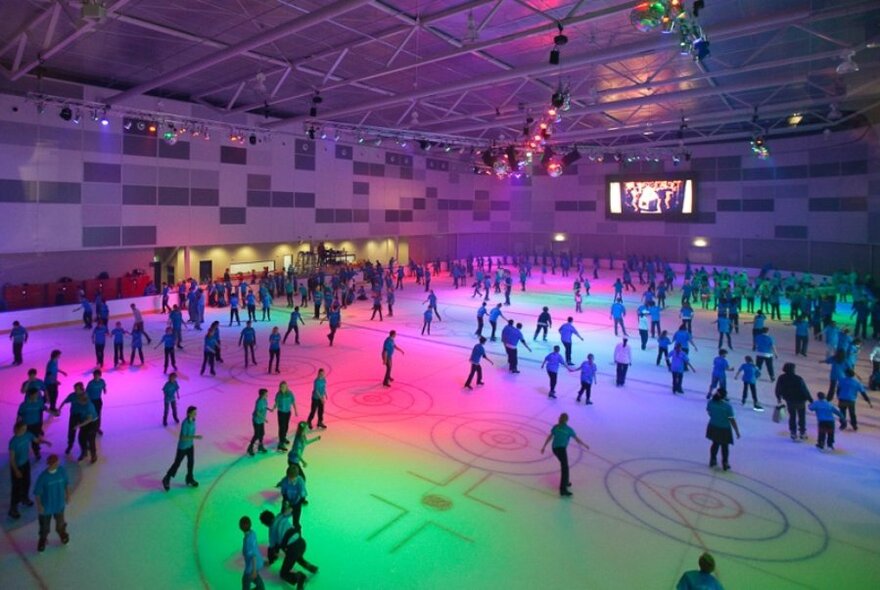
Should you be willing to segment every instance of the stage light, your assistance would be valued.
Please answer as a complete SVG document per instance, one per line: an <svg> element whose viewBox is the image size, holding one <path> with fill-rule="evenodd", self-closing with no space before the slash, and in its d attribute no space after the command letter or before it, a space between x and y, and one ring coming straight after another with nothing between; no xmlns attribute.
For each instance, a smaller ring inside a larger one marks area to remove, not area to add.
<svg viewBox="0 0 880 590"><path fill-rule="evenodd" d="M677 166L680 164L681 160L681 156L677 154L672 155L672 160L673 166Z"/></svg>
<svg viewBox="0 0 880 590"><path fill-rule="evenodd" d="M339 131L337 131L334 136L334 141L337 142L341 139L341 136Z"/></svg>
<svg viewBox="0 0 880 590"><path fill-rule="evenodd" d="M72 111L69 106L65 106L59 111L59 116L62 120L66 121L70 121L73 115Z"/></svg>
<svg viewBox="0 0 880 590"><path fill-rule="evenodd" d="M251 134L248 139L250 145L252 145L252 146L257 144L257 137L255 134Z"/></svg>
<svg viewBox="0 0 880 590"><path fill-rule="evenodd" d="M376 137L373 143L377 147L381 146L382 142L383 141L381 137Z"/></svg>
<svg viewBox="0 0 880 590"><path fill-rule="evenodd" d="M452 151L453 147L452 145L448 144L444 147L444 151L447 152L447 153Z"/></svg>
<svg viewBox="0 0 880 590"><path fill-rule="evenodd" d="M363 144L365 140L366 139L362 136L364 135L359 135L357 139L357 143L359 144Z"/></svg>
<svg viewBox="0 0 880 590"><path fill-rule="evenodd" d="M319 91L316 91L314 95L311 100L312 106L310 107L309 116L313 118L317 117L318 111L318 105L321 104L323 99L320 95Z"/></svg>
<svg viewBox="0 0 880 590"><path fill-rule="evenodd" d="M600 153L596 155L596 162L599 163L603 163L604 161L604 154Z"/></svg>
<svg viewBox="0 0 880 590"><path fill-rule="evenodd" d="M855 73L859 71L860 69L859 65L854 61L855 52L853 51L844 56L843 60L836 68L836 72L841 75L846 74Z"/></svg>
<svg viewBox="0 0 880 590"><path fill-rule="evenodd" d="M108 110L104 109L100 117L100 123L101 125L107 127L110 123L110 122L107 116L107 111Z"/></svg>
<svg viewBox="0 0 880 590"><path fill-rule="evenodd" d="M158 125L154 122L150 122L148 128L148 132L152 134L153 134L157 133Z"/></svg>
<svg viewBox="0 0 880 590"><path fill-rule="evenodd" d="M576 146L572 150L562 158L561 163L564 169L566 168L581 158L581 155Z"/></svg>
<svg viewBox="0 0 880 590"><path fill-rule="evenodd" d="M788 117L787 121L790 126L796 126L801 123L803 119L803 115L800 113L794 113Z"/></svg>
<svg viewBox="0 0 880 590"><path fill-rule="evenodd" d="M550 146L546 146L543 153L541 160L541 164L546 168L550 162L550 161L554 154L553 150Z"/></svg>
<svg viewBox="0 0 880 590"><path fill-rule="evenodd" d="M81 110L77 109L74 114L72 120L75 124L79 124L81 120L82 116Z"/></svg>
<svg viewBox="0 0 880 590"><path fill-rule="evenodd" d="M419 143L420 148L424 151L430 151L432 144L430 141L424 140L420 140Z"/></svg>
<svg viewBox="0 0 880 590"><path fill-rule="evenodd" d="M697 237L693 239L692 243L693 247L702 248L708 247L709 243L708 239L703 237Z"/></svg>
<svg viewBox="0 0 880 590"><path fill-rule="evenodd" d="M560 49L568 43L568 37L563 34L563 28L562 24L557 22L559 34L554 37L554 45L550 52L549 63L552 65L559 65L560 61Z"/></svg>
<svg viewBox="0 0 880 590"><path fill-rule="evenodd" d="M555 242L565 242L567 238L566 239L566 234L562 233L556 233L553 238Z"/></svg>
<svg viewBox="0 0 880 590"><path fill-rule="evenodd" d="M307 135L310 140L314 140L315 139L316 131L314 127L310 126L307 131Z"/></svg>
<svg viewBox="0 0 880 590"><path fill-rule="evenodd" d="M546 166L546 170L548 175L552 178L556 178L560 177L563 173L563 166L559 161L554 159Z"/></svg>

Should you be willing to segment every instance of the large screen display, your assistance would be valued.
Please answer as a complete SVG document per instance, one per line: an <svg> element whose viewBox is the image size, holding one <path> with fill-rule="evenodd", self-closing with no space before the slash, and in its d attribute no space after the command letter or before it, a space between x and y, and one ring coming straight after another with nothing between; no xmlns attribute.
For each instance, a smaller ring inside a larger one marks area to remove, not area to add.
<svg viewBox="0 0 880 590"><path fill-rule="evenodd" d="M638 219L658 221L673 218L683 219L696 214L695 180L691 177L675 176L650 178L609 178L607 187L608 195L607 212L609 217L625 219Z"/></svg>

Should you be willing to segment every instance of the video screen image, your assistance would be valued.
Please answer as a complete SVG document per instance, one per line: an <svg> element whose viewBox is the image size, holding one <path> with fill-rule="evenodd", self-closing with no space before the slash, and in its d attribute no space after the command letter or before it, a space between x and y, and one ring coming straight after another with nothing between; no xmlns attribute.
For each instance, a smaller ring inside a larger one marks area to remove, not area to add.
<svg viewBox="0 0 880 590"><path fill-rule="evenodd" d="M694 213L694 184L692 179L663 179L665 180L609 181L609 213L616 216L638 218L656 218L689 215Z"/></svg>

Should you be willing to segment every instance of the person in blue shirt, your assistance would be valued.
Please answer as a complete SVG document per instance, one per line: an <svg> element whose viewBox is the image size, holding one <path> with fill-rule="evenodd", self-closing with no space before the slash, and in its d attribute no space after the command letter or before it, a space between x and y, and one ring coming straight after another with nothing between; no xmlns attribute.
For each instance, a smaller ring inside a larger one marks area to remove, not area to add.
<svg viewBox="0 0 880 590"><path fill-rule="evenodd" d="M729 349L733 350L731 339L731 323L729 317L725 314L720 314L714 323L717 324L717 328L719 336L718 343L719 348L723 347L723 342L726 336L728 347Z"/></svg>
<svg viewBox="0 0 880 590"><path fill-rule="evenodd" d="M844 416L840 410L836 408L827 400L824 392L817 392L817 400L810 403L808 409L816 414L818 425L818 438L816 446L821 450L825 448L826 442L829 449L834 451L835 435L835 416L839 419L843 420Z"/></svg>
<svg viewBox="0 0 880 590"><path fill-rule="evenodd" d="M203 347L203 360L200 371L200 375L204 375L206 367L210 366L210 372L212 376L216 375L215 368L215 361L218 344L217 343L216 330L209 329L205 335Z"/></svg>
<svg viewBox="0 0 880 590"><path fill-rule="evenodd" d="M70 499L69 479L65 470L60 466L59 457L53 454L47 458L47 468L37 478L33 491L37 506L39 526L39 532L38 551L42 552L45 550L50 529L51 522L54 516L56 530L63 544L69 543L69 536L64 516L65 508Z"/></svg>
<svg viewBox="0 0 880 590"><path fill-rule="evenodd" d="M167 423L169 408L172 410L172 415L175 423L178 424L179 422L177 410L177 402L180 398L179 393L179 385L177 382L177 373L173 372L168 376L168 381L164 384L162 389L163 393L164 401L163 426L167 427Z"/></svg>
<svg viewBox="0 0 880 590"><path fill-rule="evenodd" d="M589 450L589 446L578 437L573 429L568 424L569 417L567 413L562 413L559 418L558 423L552 427L550 432L542 447L541 451L542 455L546 450L547 445L552 441L552 451L559 461L561 468L561 473L559 490L561 496L566 497L573 495L569 489L571 486L567 450L568 445L573 438L584 449Z"/></svg>
<svg viewBox="0 0 880 590"><path fill-rule="evenodd" d="M99 320L94 329L91 338L94 345L96 357L96 363L98 367L103 367L104 359L104 352L107 336L109 335L109 331L103 321Z"/></svg>
<svg viewBox="0 0 880 590"><path fill-rule="evenodd" d="M93 315L93 309L91 304L85 296L81 294L79 306L73 309L73 314L82 309L82 318L84 325L84 329L92 329Z"/></svg>
<svg viewBox="0 0 880 590"><path fill-rule="evenodd" d="M96 443L98 414L94 404L90 399L88 393L84 390L71 404L71 417L76 427L79 431L78 440L81 452L78 461L83 461L87 455L91 455L91 463L97 462Z"/></svg>
<svg viewBox="0 0 880 590"><path fill-rule="evenodd" d="M429 303L429 309L432 310L438 321L442 321L439 311L437 307L437 298L433 290L431 289L427 298L423 303Z"/></svg>
<svg viewBox="0 0 880 590"><path fill-rule="evenodd" d="M669 346L671 345L671 341L666 330L662 330L658 339L658 351L656 361L656 366L659 366L662 358L669 367Z"/></svg>
<svg viewBox="0 0 880 590"><path fill-rule="evenodd" d="M41 444L50 445L52 443L40 437L35 437L24 422L17 422L14 427L13 437L9 441L9 453L11 488L9 517L13 519L21 518L18 509L19 503L29 508L35 504L28 498L31 482L31 467L29 457L32 445L36 444L38 449ZM34 457L38 458L40 454L36 453Z"/></svg>
<svg viewBox="0 0 880 590"><path fill-rule="evenodd" d="M168 369L170 363L174 370L177 370L176 364L175 345L177 339L171 326L165 329L165 333L159 340L155 348L160 346L164 346L164 367L163 374L167 373Z"/></svg>
<svg viewBox="0 0 880 590"><path fill-rule="evenodd" d="M262 321L271 321L271 312L272 298L268 291L264 293L261 292L262 316Z"/></svg>
<svg viewBox="0 0 880 590"><path fill-rule="evenodd" d="M252 292L248 290L245 297L245 301L247 310L248 317L248 321L255 322L257 321L256 316L256 298Z"/></svg>
<svg viewBox="0 0 880 590"><path fill-rule="evenodd" d="M285 380L279 383L279 388L276 393L274 402L277 413L279 445L277 451L282 452L287 451L287 444L289 444L287 437L292 410L294 415L298 416L298 412L294 395Z"/></svg>
<svg viewBox="0 0 880 590"><path fill-rule="evenodd" d="M30 387L27 391L25 400L19 405L17 413L17 420L25 424L28 432L33 436L32 446L36 459L40 460L40 452L39 445L36 441L40 439L43 435L43 414L45 410L45 400L40 391L35 387Z"/></svg>
<svg viewBox="0 0 880 590"><path fill-rule="evenodd" d="M591 352L578 368L574 369L570 367L568 368L569 372L573 372L579 370L581 374L580 379L580 387L576 401L580 402L582 396L586 394L585 405L592 405L591 396L592 385L596 383L596 377L598 368L594 362L594 356Z"/></svg>
<svg viewBox="0 0 880 590"><path fill-rule="evenodd" d="M563 356L559 353L560 349L558 345L553 347L553 351L546 356L542 363L541 368L542 369L546 368L550 383L550 389L548 397L552 398L556 398L555 389L557 382L559 368L564 362Z"/></svg>
<svg viewBox="0 0 880 590"><path fill-rule="evenodd" d="M274 372L279 375L280 371L279 365L280 361L281 341L281 335L277 326L273 327L269 337L269 360L267 373L271 373L273 361L274 359L275 365Z"/></svg>
<svg viewBox="0 0 880 590"><path fill-rule="evenodd" d="M864 385L856 379L854 371L849 367L845 373L845 377L840 382L838 386L838 407L841 413L840 422L841 431L847 429L847 412L849 415L849 421L853 431L858 431L858 426L855 405L859 394L868 403L869 407L873 408L872 402L868 396Z"/></svg>
<svg viewBox="0 0 880 590"><path fill-rule="evenodd" d="M722 586L712 574L715 569L715 559L708 553L703 553L698 560L699 570L691 570L684 573L679 580L676 586L676 590L723 590Z"/></svg>
<svg viewBox="0 0 880 590"><path fill-rule="evenodd" d="M121 322L116 322L114 329L110 332L113 338L114 354L114 368L121 364L125 364L124 357L124 336L129 333L129 332L124 329Z"/></svg>
<svg viewBox="0 0 880 590"><path fill-rule="evenodd" d="M393 307L395 303L396 298L395 293L393 288L388 287L386 293L386 297L387 313L388 317L394 317L393 312Z"/></svg>
<svg viewBox="0 0 880 590"><path fill-rule="evenodd" d="M726 373L734 370L730 366L727 357L728 351L722 348L713 360L713 365L711 377L710 387L706 397L710 398L713 390L717 387L727 390L727 380Z"/></svg>
<svg viewBox="0 0 880 590"><path fill-rule="evenodd" d="M96 427L98 435L104 435L100 428L102 412L103 400L102 395L107 393L106 383L102 378L102 372L96 369L93 373L93 379L86 384L86 392L90 400L94 406L97 414L97 422Z"/></svg>
<svg viewBox="0 0 880 590"><path fill-rule="evenodd" d="M302 572L293 572L293 566L298 565L313 574L318 573L318 567L305 560L306 542L302 536L300 528L295 528L292 523L292 507L287 506L276 515L267 510L260 513L260 521L269 528L268 562L271 566L282 550L285 554L279 573L280 578L291 584L297 584L297 590L303 590L306 577Z"/></svg>
<svg viewBox="0 0 880 590"><path fill-rule="evenodd" d="M19 321L14 321L9 335L9 339L12 340L13 360L13 366L17 366L23 364L23 346L28 340L29 335L26 329L21 325Z"/></svg>
<svg viewBox="0 0 880 590"><path fill-rule="evenodd" d="M289 334L293 331L295 335L295 344L299 345L300 343L299 324L306 325L302 317L299 306L296 306L290 315L288 328L283 338L283 343L286 343Z"/></svg>
<svg viewBox="0 0 880 590"><path fill-rule="evenodd" d="M490 340L494 342L498 339L496 337L497 323L499 318L507 319L503 314L502 309L502 305L503 304L499 303L489 311L489 322L492 328Z"/></svg>
<svg viewBox="0 0 880 590"><path fill-rule="evenodd" d="M321 319L319 323L328 322L329 326L329 332L327 335L328 340L331 347L333 346L336 334L341 325L341 311L340 306L336 301L326 308L327 312L326 317Z"/></svg>
<svg viewBox="0 0 880 590"><path fill-rule="evenodd" d="M183 349L182 342L182 330L185 325L182 313L179 307L176 304L169 315L169 320L171 324L172 332L175 337L175 342L178 349Z"/></svg>
<svg viewBox="0 0 880 590"><path fill-rule="evenodd" d="M166 282L162 282L161 294L162 298L161 300L162 304L161 313L164 314L167 312L170 312L171 308L169 305L170 288Z"/></svg>
<svg viewBox="0 0 880 590"><path fill-rule="evenodd" d="M755 338L755 346L757 361L757 367L760 371L766 363L768 376L771 382L775 381L775 374L773 364L774 359L778 357L773 338L768 334L769 329L765 327L761 331Z"/></svg>
<svg viewBox="0 0 880 590"><path fill-rule="evenodd" d="M726 399L726 390L719 388L708 402L706 409L709 419L706 431L706 438L713 442L710 448L710 468L717 466L717 455L720 447L722 458L722 467L725 472L731 468L729 461L729 446L734 443L733 435L734 431L737 438L741 437L732 407Z"/></svg>
<svg viewBox="0 0 880 590"><path fill-rule="evenodd" d="M616 298L611 307L610 314L610 318L613 319L615 336L618 336L618 326L623 331L624 336L628 336L624 323L624 319L626 311L621 298Z"/></svg>
<svg viewBox="0 0 880 590"><path fill-rule="evenodd" d="M838 383L845 377L845 373L847 366L846 352L844 350L836 349L833 354L824 360L818 362L830 365L829 380L829 385L827 393L827 398L829 402L833 400L837 391Z"/></svg>
<svg viewBox="0 0 880 590"><path fill-rule="evenodd" d="M267 412L274 412L275 408L268 406L268 390L262 387L258 393L258 397L256 401L252 416L253 435L247 449L247 454L254 457L254 444L258 443L258 451L265 454L267 451L264 446L265 427Z"/></svg>
<svg viewBox="0 0 880 590"><path fill-rule="evenodd" d="M799 315L792 324L795 326L795 354L807 357L807 352L809 340L809 335L810 327L807 316L803 315Z"/></svg>
<svg viewBox="0 0 880 590"><path fill-rule="evenodd" d="M394 378L391 377L392 367L392 361L394 352L397 351L404 355L403 350L395 344L396 330L391 330L388 337L383 341L382 356L382 361L385 368L385 374L383 380L383 387L389 387Z"/></svg>
<svg viewBox="0 0 880 590"><path fill-rule="evenodd" d="M324 422L324 410L327 397L326 380L325 370L320 368L313 383L310 412L307 419L307 423L310 430L312 429L312 422L316 415L318 420L317 425L318 429L326 429L327 427Z"/></svg>
<svg viewBox="0 0 880 590"><path fill-rule="evenodd" d="M372 296L372 314L369 320L374 320L377 312L381 321L383 321L382 308L382 303L381 292L378 290L374 290Z"/></svg>
<svg viewBox="0 0 880 590"><path fill-rule="evenodd" d="M308 504L307 496L306 481L304 473L300 464L296 463L290 463L286 471L286 476L275 487L280 487L282 502L282 512L290 509L294 528L299 528L300 524L301 514L303 506Z"/></svg>
<svg viewBox="0 0 880 590"><path fill-rule="evenodd" d="M677 341L670 356L669 370L672 375L672 392L675 394L684 394L683 387L683 375L685 371L689 369L694 372L696 371L690 362L688 356L680 344Z"/></svg>
<svg viewBox="0 0 880 590"><path fill-rule="evenodd" d="M253 587L257 590L263 590L265 587L259 571L263 566L263 559L260 553L256 537L256 533L252 529L251 519L246 516L242 516L239 522L239 528L244 534L242 548L242 554L244 558L245 566L244 572L242 576L242 590L249 590Z"/></svg>
<svg viewBox="0 0 880 590"><path fill-rule="evenodd" d="M245 368L249 367L249 360L256 366L257 362L255 358L256 336L255 330L252 326L251 320L247 320L245 328L240 332L239 345L244 347L244 352Z"/></svg>
<svg viewBox="0 0 880 590"><path fill-rule="evenodd" d="M423 324L421 330L421 335L425 335L426 331L429 336L431 324L433 320L433 312L431 307L428 307L423 313Z"/></svg>
<svg viewBox="0 0 880 590"><path fill-rule="evenodd" d="M471 384L474 376L477 376L477 385L483 385L481 361L483 359L487 360L490 364L494 365L494 362L487 356L484 345L488 340L484 337L480 336L479 343L474 346L470 355L471 368L464 387L470 390L472 388Z"/></svg>
<svg viewBox="0 0 880 590"><path fill-rule="evenodd" d="M744 322L744 324L753 323L753 328L752 333L753 341L752 350L756 352L757 340L758 336L763 333L765 327L766 317L760 308L751 322Z"/></svg>
<svg viewBox="0 0 880 590"><path fill-rule="evenodd" d="M140 328L134 328L131 334L132 341L131 342L130 366L133 367L136 355L140 358L140 366L144 366L143 340L146 335Z"/></svg>
<svg viewBox="0 0 880 590"><path fill-rule="evenodd" d="M560 337L565 350L565 362L567 366L573 365L571 354L572 352L572 336L577 336L582 341L584 340L573 325L573 317L568 317L566 322L559 329Z"/></svg>
<svg viewBox="0 0 880 590"><path fill-rule="evenodd" d="M193 477L194 451L194 440L198 440L202 439L202 435L196 435L196 422L197 410L196 406L189 406L187 409L186 417L181 426L175 459L173 463L162 480L162 485L166 492L170 490L170 482L171 478L175 477L178 469L184 458L187 460L187 468L186 485L193 487L198 487L198 483Z"/></svg>
<svg viewBox="0 0 880 590"><path fill-rule="evenodd" d="M755 411L762 412L764 410L758 400L756 392L756 384L760 373L755 365L752 357L747 355L735 374L734 379L736 379L742 374L743 387L742 396L742 406L746 403L749 391L751 392L753 402Z"/></svg>
<svg viewBox="0 0 880 590"><path fill-rule="evenodd" d="M487 303L483 302L478 310L476 315L477 323L477 329L475 333L478 337L482 337L482 333L484 326L484 319L488 312L487 309Z"/></svg>
<svg viewBox="0 0 880 590"><path fill-rule="evenodd" d="M234 289L230 291L230 296L229 300L230 306L230 310L229 321L228 326L231 327L234 320L237 326L240 326L239 305L239 297L236 291Z"/></svg>
<svg viewBox="0 0 880 590"><path fill-rule="evenodd" d="M651 301L648 307L648 312L651 320L650 329L650 335L653 339L661 333L661 308L653 301Z"/></svg>
<svg viewBox="0 0 880 590"><path fill-rule="evenodd" d="M689 302L684 301L680 310L679 314L682 324L687 332L692 333L692 323L694 315L694 311Z"/></svg>

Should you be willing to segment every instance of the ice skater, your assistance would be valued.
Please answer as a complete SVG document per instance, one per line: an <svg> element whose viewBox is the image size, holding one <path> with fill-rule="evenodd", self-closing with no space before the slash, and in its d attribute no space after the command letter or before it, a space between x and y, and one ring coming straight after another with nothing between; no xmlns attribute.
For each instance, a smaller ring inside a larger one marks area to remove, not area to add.
<svg viewBox="0 0 880 590"><path fill-rule="evenodd" d="M240 518L239 527L243 534L242 553L245 564L245 568L242 577L242 590L249 590L253 587L257 590L264 590L265 586L259 571L263 566L263 560L260 553L255 531L253 531L250 517L244 516Z"/></svg>
<svg viewBox="0 0 880 590"><path fill-rule="evenodd" d="M616 387L624 387L628 370L632 364L631 347L628 346L628 340L625 336L621 342L616 346L613 354L613 358L616 366Z"/></svg>
<svg viewBox="0 0 880 590"><path fill-rule="evenodd" d="M278 426L278 439L279 437L278 451L283 452L287 450L287 446L290 442L287 438L292 410L294 415L298 417L298 412L295 398L286 381L280 381L279 388L276 393L274 402L277 414Z"/></svg>
<svg viewBox="0 0 880 590"><path fill-rule="evenodd" d="M834 451L835 435L835 417L842 420L844 415L827 400L824 392L817 392L817 399L808 405L808 409L816 414L818 430L818 438L816 447L823 451L827 442L828 450Z"/></svg>
<svg viewBox="0 0 880 590"><path fill-rule="evenodd" d="M568 317L566 322L559 329L560 337L565 350L565 362L567 366L573 365L572 358L572 337L577 336L582 341L584 340L573 324L573 317Z"/></svg>
<svg viewBox="0 0 880 590"><path fill-rule="evenodd" d="M433 312L436 317L438 321L442 321L439 311L437 307L437 299L436 295L432 289L431 289L427 298L423 303L429 303L429 309Z"/></svg>
<svg viewBox="0 0 880 590"><path fill-rule="evenodd" d="M473 377L477 376L477 385L484 385L482 374L481 359L487 360L490 364L494 365L494 363L487 355L485 349L485 345L488 340L484 337L480 336L479 343L474 346L470 355L470 362L471 366L469 374L465 383L464 387L471 390Z"/></svg>
<svg viewBox="0 0 880 590"><path fill-rule="evenodd" d="M720 448L722 457L722 467L724 471L730 470L729 455L729 446L734 443L733 433L737 434L735 438L740 438L740 434L732 406L727 402L725 389L718 389L707 404L706 411L709 416L709 420L706 431L706 438L711 440L709 468L717 467L717 455Z"/></svg>
<svg viewBox="0 0 880 590"><path fill-rule="evenodd" d="M396 334L396 330L391 330L388 336L383 343L382 354L382 361L385 368L385 374L383 380L383 387L391 387L391 382L395 379L391 376L392 370L392 361L395 351L405 354L404 353L403 349L396 345L395 340Z"/></svg>
<svg viewBox="0 0 880 590"><path fill-rule="evenodd" d="M198 487L198 482L193 478L194 456L194 441L202 439L202 435L196 434L196 422L197 410L196 406L189 406L187 409L186 417L181 426L175 459L173 463L162 480L163 487L166 492L170 490L170 480L176 476L178 469L185 457L187 465L186 485L192 487Z"/></svg>
<svg viewBox="0 0 880 590"><path fill-rule="evenodd" d="M569 372L580 371L580 388L577 397L576 402L580 402L581 397L585 395L585 405L592 405L591 396L592 385L596 383L597 367L594 361L594 356L592 353L587 355L586 360L582 362L580 366L576 368L568 368Z"/></svg>
<svg viewBox="0 0 880 590"><path fill-rule="evenodd" d="M537 339L539 334L543 333L543 341L547 341L548 330L552 325L552 319L548 307L543 307L540 315L538 316L536 329L534 334L533 341Z"/></svg>
<svg viewBox="0 0 880 590"><path fill-rule="evenodd" d="M168 377L168 379L162 388L164 400L163 426L167 427L169 410L170 407L172 415L175 424L179 424L177 409L177 402L180 398L179 393L179 385L177 382L177 372L172 372Z"/></svg>
<svg viewBox="0 0 880 590"><path fill-rule="evenodd" d="M672 390L673 394L684 394L683 385L683 377L686 370L696 372L690 361L688 354L685 352L680 343L676 342L673 351L670 356L669 370L672 376Z"/></svg>
<svg viewBox="0 0 880 590"><path fill-rule="evenodd" d="M711 398L712 391L719 387L727 391L727 372L732 372L733 368L729 364L727 360L728 351L723 348L719 350L718 354L713 360L713 365L710 386L705 399Z"/></svg>
<svg viewBox="0 0 880 590"><path fill-rule="evenodd" d="M569 489L571 486L567 450L570 440L573 439L584 449L589 450L589 446L578 437L573 429L568 424L569 417L567 413L562 413L557 424L553 426L550 433L542 446L541 453L543 454L546 450L547 445L552 442L552 451L559 461L561 468L561 473L559 490L560 496L567 497L573 495Z"/></svg>
<svg viewBox="0 0 880 590"><path fill-rule="evenodd" d="M12 519L17 519L21 516L18 510L18 505L21 504L27 507L31 507L35 504L29 498L31 479L31 472L30 453L33 445L47 445L51 446L51 442L44 439L40 436L36 437L28 429L24 422L17 422L14 427L13 437L9 440L9 458L11 477L10 507L7 515ZM39 459L39 453L35 453L35 459Z"/></svg>
<svg viewBox="0 0 880 590"><path fill-rule="evenodd" d="M750 391L751 393L754 410L760 412L764 411L764 409L758 400L756 389L756 384L760 374L754 362L752 357L747 355L735 374L734 379L742 375L743 386L742 395L742 405L746 404L747 398Z"/></svg>
<svg viewBox="0 0 880 590"><path fill-rule="evenodd" d="M155 348L160 346L164 346L164 367L163 374L167 373L169 365L170 364L176 372L177 368L176 364L175 345L176 339L172 327L167 327L165 333L160 339Z"/></svg>
<svg viewBox="0 0 880 590"><path fill-rule="evenodd" d="M559 367L564 364L564 360L560 352L560 347L557 345L553 347L553 351L546 356L541 365L541 369L545 368L549 379L550 389L548 397L556 399L556 395L555 388L557 383Z"/></svg>
<svg viewBox="0 0 880 590"><path fill-rule="evenodd" d="M313 420L317 415L317 428L322 429L328 428L324 422L324 411L327 398L327 389L325 369L319 368L313 384L311 400L311 406L307 421L309 430L313 429Z"/></svg>
<svg viewBox="0 0 880 590"><path fill-rule="evenodd" d="M318 567L305 560L306 542L301 533L301 528L294 528L292 521L292 508L288 506L275 515L270 511L263 511L260 516L261 522L269 528L268 564L272 564L281 552L285 552L279 574L282 580L297 585L297 590L302 590L306 579L305 574L293 571L293 566L298 565L312 574L318 573Z"/></svg>
<svg viewBox="0 0 880 590"><path fill-rule="evenodd" d="M13 366L17 366L23 364L23 345L28 342L29 335L26 329L21 325L19 321L13 321L13 325L8 338L12 341L13 361Z"/></svg>
<svg viewBox="0 0 880 590"><path fill-rule="evenodd" d="M806 431L806 405L814 400L803 378L795 374L795 363L784 363L782 370L782 374L776 383L775 394L778 404L785 402L789 416L789 430L792 441L805 440L807 436Z"/></svg>
<svg viewBox="0 0 880 590"><path fill-rule="evenodd" d="M299 306L296 306L290 315L288 327L283 339L283 343L286 343L289 334L293 331L295 335L295 344L300 345L300 340L299 325L306 325L301 315Z"/></svg>
<svg viewBox="0 0 880 590"><path fill-rule="evenodd" d="M258 451L265 454L268 450L264 447L265 425L267 412L275 412L274 406L270 408L268 404L268 390L262 387L258 392L258 396L252 414L253 435L247 448L247 454L254 457L254 444L258 443Z"/></svg>
<svg viewBox="0 0 880 590"><path fill-rule="evenodd" d="M65 509L70 500L69 478L64 468L60 466L59 456L52 454L47 459L47 467L37 478L33 492L37 507L39 526L38 552L43 552L46 547L52 519L54 518L56 531L64 545L68 544L70 539L64 515Z"/></svg>

